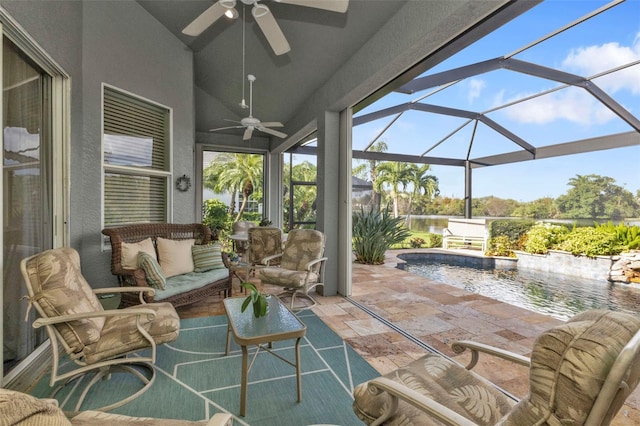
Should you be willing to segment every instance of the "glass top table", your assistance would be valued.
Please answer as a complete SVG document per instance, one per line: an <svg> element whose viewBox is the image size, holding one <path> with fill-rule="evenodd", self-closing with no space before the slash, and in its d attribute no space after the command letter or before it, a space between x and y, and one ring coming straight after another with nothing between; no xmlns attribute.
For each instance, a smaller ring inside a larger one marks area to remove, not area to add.
<svg viewBox="0 0 640 426"><path fill-rule="evenodd" d="M266 351L292 366L296 369L298 403L301 401L301 388L300 341L306 332L306 326L275 296L270 296L267 315L257 319L253 313L253 308L250 304L246 311L241 313L241 307L245 297L238 297L226 298L223 302L228 322L228 332L226 348L226 356L229 352L231 335L242 350L242 369L240 415L244 417L246 410L246 403L248 374L251 366L248 361L248 346L257 346L253 361L261 349ZM295 363L284 358L271 350L271 343L275 341L287 340L296 338L295 349Z"/></svg>

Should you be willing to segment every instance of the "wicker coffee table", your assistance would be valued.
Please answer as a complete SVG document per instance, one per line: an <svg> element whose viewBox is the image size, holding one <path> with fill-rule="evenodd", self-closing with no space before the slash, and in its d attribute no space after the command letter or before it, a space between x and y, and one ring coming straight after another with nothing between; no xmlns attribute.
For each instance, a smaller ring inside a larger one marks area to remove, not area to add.
<svg viewBox="0 0 640 426"><path fill-rule="evenodd" d="M248 346L257 346L253 361L260 350L265 350L296 369L297 389L297 399L299 403L302 399L301 380L300 351L299 345L306 332L306 326L288 309L283 305L277 297L270 296L268 311L266 316L259 318L254 317L251 304L245 312L241 312L241 306L245 297L234 297L224 299L224 307L228 322L228 332L226 348L226 354L229 354L231 335L242 350L242 366L240 415L244 417L246 410L247 386L248 374L251 366L248 361ZM271 350L272 342L285 340L296 339L295 348L295 363L284 358Z"/></svg>

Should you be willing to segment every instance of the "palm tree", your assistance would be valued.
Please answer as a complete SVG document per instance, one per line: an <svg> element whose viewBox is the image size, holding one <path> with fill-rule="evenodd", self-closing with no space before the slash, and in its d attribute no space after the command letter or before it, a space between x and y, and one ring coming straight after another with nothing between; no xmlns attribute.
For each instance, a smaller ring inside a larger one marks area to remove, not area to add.
<svg viewBox="0 0 640 426"><path fill-rule="evenodd" d="M385 185L390 187L390 195L393 201L393 206L394 218L398 218L398 204L401 193L400 186L404 189L410 181L412 175L408 163L392 162L383 162L378 165L376 169L377 173L377 177L374 183L374 189L379 192L383 189Z"/></svg>
<svg viewBox="0 0 640 426"><path fill-rule="evenodd" d="M413 188L409 198L409 202L406 220L408 224L411 213L413 199L421 194L430 200L439 194L438 177L426 173L431 170L430 165L426 164L419 166L412 164L409 167L409 183L412 184Z"/></svg>
<svg viewBox="0 0 640 426"><path fill-rule="evenodd" d="M262 185L263 169L263 155L253 154L225 153L219 153L211 162L203 172L203 183L204 187L218 193L227 192L231 192L231 201L229 214L231 215L235 212L236 197L239 193L243 194L243 202L234 221L240 220L245 209L248 199L253 193L255 188L260 188Z"/></svg>

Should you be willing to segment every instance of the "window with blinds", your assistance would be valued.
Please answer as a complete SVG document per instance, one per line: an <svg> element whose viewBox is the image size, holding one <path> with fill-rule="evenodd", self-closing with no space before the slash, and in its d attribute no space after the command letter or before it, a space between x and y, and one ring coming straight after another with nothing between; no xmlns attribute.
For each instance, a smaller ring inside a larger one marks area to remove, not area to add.
<svg viewBox="0 0 640 426"><path fill-rule="evenodd" d="M167 222L169 182L171 175L169 154L170 150L170 128L171 110L104 85L103 126L104 189L104 227L145 222Z"/></svg>

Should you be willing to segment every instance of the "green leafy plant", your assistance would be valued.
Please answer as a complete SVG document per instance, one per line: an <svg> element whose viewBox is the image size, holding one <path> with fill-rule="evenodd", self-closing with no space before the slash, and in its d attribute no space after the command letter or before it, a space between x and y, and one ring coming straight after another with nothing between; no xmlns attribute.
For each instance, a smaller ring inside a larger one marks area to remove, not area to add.
<svg viewBox="0 0 640 426"><path fill-rule="evenodd" d="M565 226L539 222L533 226L527 233L526 241L524 243L524 251L535 254L546 254L548 250L554 248L569 234L569 230Z"/></svg>
<svg viewBox="0 0 640 426"><path fill-rule="evenodd" d="M203 218L202 223L210 228L215 235L222 230L228 231L230 229L230 225L228 211L229 207L224 203L217 199L208 199L203 204Z"/></svg>
<svg viewBox="0 0 640 426"><path fill-rule="evenodd" d="M610 221L605 224L601 224L595 223L595 229L613 234L616 238L617 242L626 249L632 250L640 248L640 226L628 226L623 223L616 225L611 221Z"/></svg>
<svg viewBox="0 0 640 426"><path fill-rule="evenodd" d="M501 235L490 239L488 243L488 248L486 254L488 256L517 257L513 251L513 244L509 237L505 235Z"/></svg>
<svg viewBox="0 0 640 426"><path fill-rule="evenodd" d="M410 231L404 227L404 218L401 217L393 218L387 210L380 212L376 210L372 210L366 211L362 208L360 212L354 212L353 217L353 247L357 262L368 264L383 264L385 253L393 244L399 244L410 236Z"/></svg>
<svg viewBox="0 0 640 426"><path fill-rule="evenodd" d="M570 252L575 255L585 255L590 257L594 257L600 255L605 256L618 254L624 249L619 244L614 233L604 230L597 229L589 227L582 227L574 229L567 237L567 238L558 245L558 249Z"/></svg>
<svg viewBox="0 0 640 426"><path fill-rule="evenodd" d="M252 303L254 316L258 318L266 315L267 312L268 302L266 294L262 293L253 283L247 282L243 282L241 286L249 291L249 295L245 298L241 307L241 312L244 312L248 307Z"/></svg>

